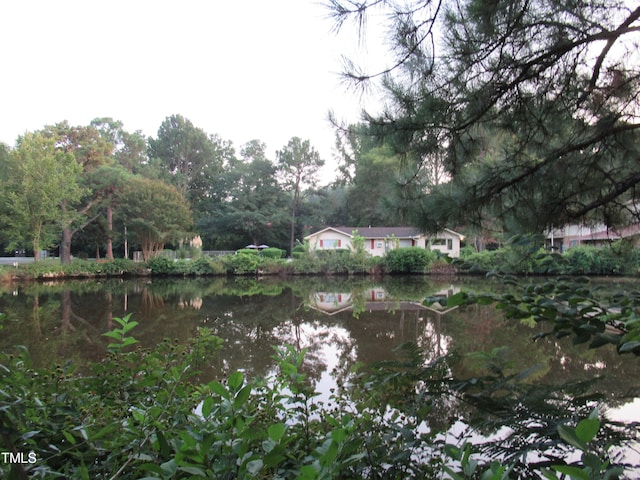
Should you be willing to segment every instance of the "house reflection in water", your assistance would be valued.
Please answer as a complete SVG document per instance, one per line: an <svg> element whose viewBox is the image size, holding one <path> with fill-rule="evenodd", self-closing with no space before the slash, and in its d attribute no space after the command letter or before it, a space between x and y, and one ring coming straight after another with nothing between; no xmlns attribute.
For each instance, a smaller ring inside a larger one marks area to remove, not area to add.
<svg viewBox="0 0 640 480"><path fill-rule="evenodd" d="M418 311L423 310L430 311L440 314L444 314L458 307L449 308L439 303L427 306L422 303L427 297L421 299L411 300L392 298L383 287L371 287L359 292L315 292L310 295L307 306L329 315L335 315L342 312L349 311ZM444 299L460 291L459 287L451 286L445 289L430 294L429 297L440 297Z"/></svg>

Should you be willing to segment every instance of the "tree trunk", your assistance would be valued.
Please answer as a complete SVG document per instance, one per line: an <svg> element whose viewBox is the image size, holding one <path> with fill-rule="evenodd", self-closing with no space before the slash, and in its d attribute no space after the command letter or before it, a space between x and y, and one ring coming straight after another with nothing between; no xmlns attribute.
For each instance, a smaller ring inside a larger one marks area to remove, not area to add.
<svg viewBox="0 0 640 480"><path fill-rule="evenodd" d="M107 221L107 239L106 258L109 260L114 260L113 249L113 210L111 206L112 205L108 205L106 213Z"/></svg>
<svg viewBox="0 0 640 480"><path fill-rule="evenodd" d="M60 259L62 264L71 264L71 244L73 233L71 229L65 226L62 231L62 237L60 245Z"/></svg>
<svg viewBox="0 0 640 480"><path fill-rule="evenodd" d="M34 262L37 262L39 259L39 240L38 240L34 238L32 242L33 253L34 257Z"/></svg>
<svg viewBox="0 0 640 480"><path fill-rule="evenodd" d="M293 254L294 243L295 233L296 209L295 207L294 207L292 210L291 222L290 231L290 247L289 254L292 258Z"/></svg>

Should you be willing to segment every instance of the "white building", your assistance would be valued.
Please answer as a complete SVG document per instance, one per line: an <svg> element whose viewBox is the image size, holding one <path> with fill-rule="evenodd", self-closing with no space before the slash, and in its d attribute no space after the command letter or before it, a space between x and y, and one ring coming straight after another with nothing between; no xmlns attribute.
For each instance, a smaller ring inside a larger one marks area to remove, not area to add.
<svg viewBox="0 0 640 480"><path fill-rule="evenodd" d="M460 257L460 244L464 236L447 228L433 236L427 236L415 227L328 227L303 238L309 242L311 250L327 250L344 249L353 250L352 239L357 235L364 238L366 252L373 256L383 256L388 250L404 247L410 247L427 248L431 250L437 250L453 258Z"/></svg>

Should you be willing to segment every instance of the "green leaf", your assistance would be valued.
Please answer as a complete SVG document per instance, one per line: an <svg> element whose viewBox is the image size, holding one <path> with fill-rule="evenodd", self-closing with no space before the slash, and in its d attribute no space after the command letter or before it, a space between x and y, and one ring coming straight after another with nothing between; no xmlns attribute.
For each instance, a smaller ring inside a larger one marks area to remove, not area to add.
<svg viewBox="0 0 640 480"><path fill-rule="evenodd" d="M248 399L251 393L251 385L246 385L237 393L233 403L233 409L239 409L244 405Z"/></svg>
<svg viewBox="0 0 640 480"><path fill-rule="evenodd" d="M573 479L586 480L592 479L589 473L577 467L573 466L565 465L560 466L552 466L553 469L561 473L568 475Z"/></svg>
<svg viewBox="0 0 640 480"><path fill-rule="evenodd" d="M123 333L126 333L132 329L140 323L136 321L131 321L122 327L124 328L122 329Z"/></svg>
<svg viewBox="0 0 640 480"><path fill-rule="evenodd" d="M178 470L189 474L194 475L200 476L204 478L207 478L207 473L202 469L198 467L192 466L183 466L178 468Z"/></svg>
<svg viewBox="0 0 640 480"><path fill-rule="evenodd" d="M71 433L67 431L62 431L63 435L72 445L76 445L77 442L75 438Z"/></svg>
<svg viewBox="0 0 640 480"><path fill-rule="evenodd" d="M141 465L138 467L140 470L147 471L159 474L161 475L164 471L159 466L153 463L148 463ZM152 478L157 479L157 477L145 477L148 478Z"/></svg>
<svg viewBox="0 0 640 480"><path fill-rule="evenodd" d="M242 372L237 371L230 375L230 376L227 382L228 387L230 392L235 392L239 390L242 385L243 381L243 376Z"/></svg>
<svg viewBox="0 0 640 480"><path fill-rule="evenodd" d="M159 448L160 453L163 458L168 458L170 454L170 448L168 443L162 431L158 429L156 432Z"/></svg>
<svg viewBox="0 0 640 480"><path fill-rule="evenodd" d="M104 336L116 339L116 340L120 340L122 337L122 331L119 329L115 329L113 330L102 334L102 336Z"/></svg>
<svg viewBox="0 0 640 480"><path fill-rule="evenodd" d="M480 305L490 305L497 301L497 297L493 295L485 294L481 295L479 295L476 299L476 303Z"/></svg>
<svg viewBox="0 0 640 480"><path fill-rule="evenodd" d="M564 425L558 425L558 432L562 439L566 441L569 444L583 451L587 451L588 447L585 442L578 437L574 429L568 426Z"/></svg>
<svg viewBox="0 0 640 480"><path fill-rule="evenodd" d="M260 471L263 467L263 462L261 459L251 460L246 465L247 472L255 477L256 476L257 476Z"/></svg>
<svg viewBox="0 0 640 480"><path fill-rule="evenodd" d="M468 296L466 292L460 292L448 297L447 302L447 306L450 307L459 306L465 304L468 297Z"/></svg>
<svg viewBox="0 0 640 480"><path fill-rule="evenodd" d="M113 321L114 321L122 326L125 326L129 319L131 314L126 315L128 316L122 317L113 317Z"/></svg>
<svg viewBox="0 0 640 480"><path fill-rule="evenodd" d="M298 480L316 480L318 477L318 473L316 469L313 465L305 465L301 467L299 477L298 475Z"/></svg>
<svg viewBox="0 0 640 480"><path fill-rule="evenodd" d="M264 465L270 468L275 467L286 459L283 453L285 449L282 445L279 445L265 455L263 458Z"/></svg>
<svg viewBox="0 0 640 480"><path fill-rule="evenodd" d="M338 443L343 442L347 435L345 429L341 428L334 430L331 433L331 437L333 441Z"/></svg>
<svg viewBox="0 0 640 480"><path fill-rule="evenodd" d="M202 414L206 419L210 416L213 409L214 401L213 403L213 398L209 396L205 398L202 404Z"/></svg>
<svg viewBox="0 0 640 480"><path fill-rule="evenodd" d="M575 429L575 433L578 438L582 441L586 443L590 442L596 435L600 427L600 420L592 418L588 418L580 421Z"/></svg>
<svg viewBox="0 0 640 480"><path fill-rule="evenodd" d="M216 381L213 381L208 384L208 386L213 392L226 399L230 399L230 392L221 383Z"/></svg>
<svg viewBox="0 0 640 480"><path fill-rule="evenodd" d="M625 353L632 352L636 349L640 348L640 341L631 341L629 342L625 342L621 345L619 349L619 353Z"/></svg>
<svg viewBox="0 0 640 480"><path fill-rule="evenodd" d="M122 347L124 347L138 343L140 342L136 339L132 337L127 337L123 339L122 343Z"/></svg>
<svg viewBox="0 0 640 480"><path fill-rule="evenodd" d="M458 447L454 445L450 444L446 444L444 447L444 451L447 456L455 460L459 460L461 458L462 454L462 450Z"/></svg>
<svg viewBox="0 0 640 480"><path fill-rule="evenodd" d="M269 438L277 442L282 438L285 432L286 428L284 424L282 423L276 423L278 424L273 424L268 427L268 434Z"/></svg>

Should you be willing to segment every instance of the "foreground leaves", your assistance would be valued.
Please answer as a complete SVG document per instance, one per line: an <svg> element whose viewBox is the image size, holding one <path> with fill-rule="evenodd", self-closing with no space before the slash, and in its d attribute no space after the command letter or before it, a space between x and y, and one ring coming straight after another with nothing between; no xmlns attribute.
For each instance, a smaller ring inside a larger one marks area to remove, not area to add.
<svg viewBox="0 0 640 480"><path fill-rule="evenodd" d="M360 478L435 478L446 473L452 478L527 478L548 466L522 462L531 451L547 457L554 469L545 471L549 479L558 472L573 475L585 471L612 474L622 469L611 464L606 452L611 444L621 445L638 434L636 427L611 429L589 405L588 385L560 386L526 385L527 372L506 374L494 360L500 352L478 353L473 358L493 364L488 373L467 379L453 379L450 372L459 358L453 354L428 363L418 346L406 344L398 352L398 359L352 373L346 386L322 401L304 373L305 351L289 347L274 350L279 370L266 379L247 379L242 372L233 372L228 378L199 382L197 367L216 352L222 342L206 329L199 329L193 340L183 347L167 340L153 350L133 350L135 339L129 335L136 324L129 317L115 320L118 326L106 336L118 342L109 345L110 354L80 374L69 365L43 370L31 369L27 350L21 348L17 356L0 354L0 426L4 451L31 453L36 463L0 463L2 478L138 479L263 478L301 479ZM446 418L452 402L465 404L467 430L462 433L457 444L443 442L442 437L458 419ZM470 443L479 432L495 431L508 424L514 433L507 439ZM565 465L562 459L575 450L584 452L578 464Z"/></svg>

